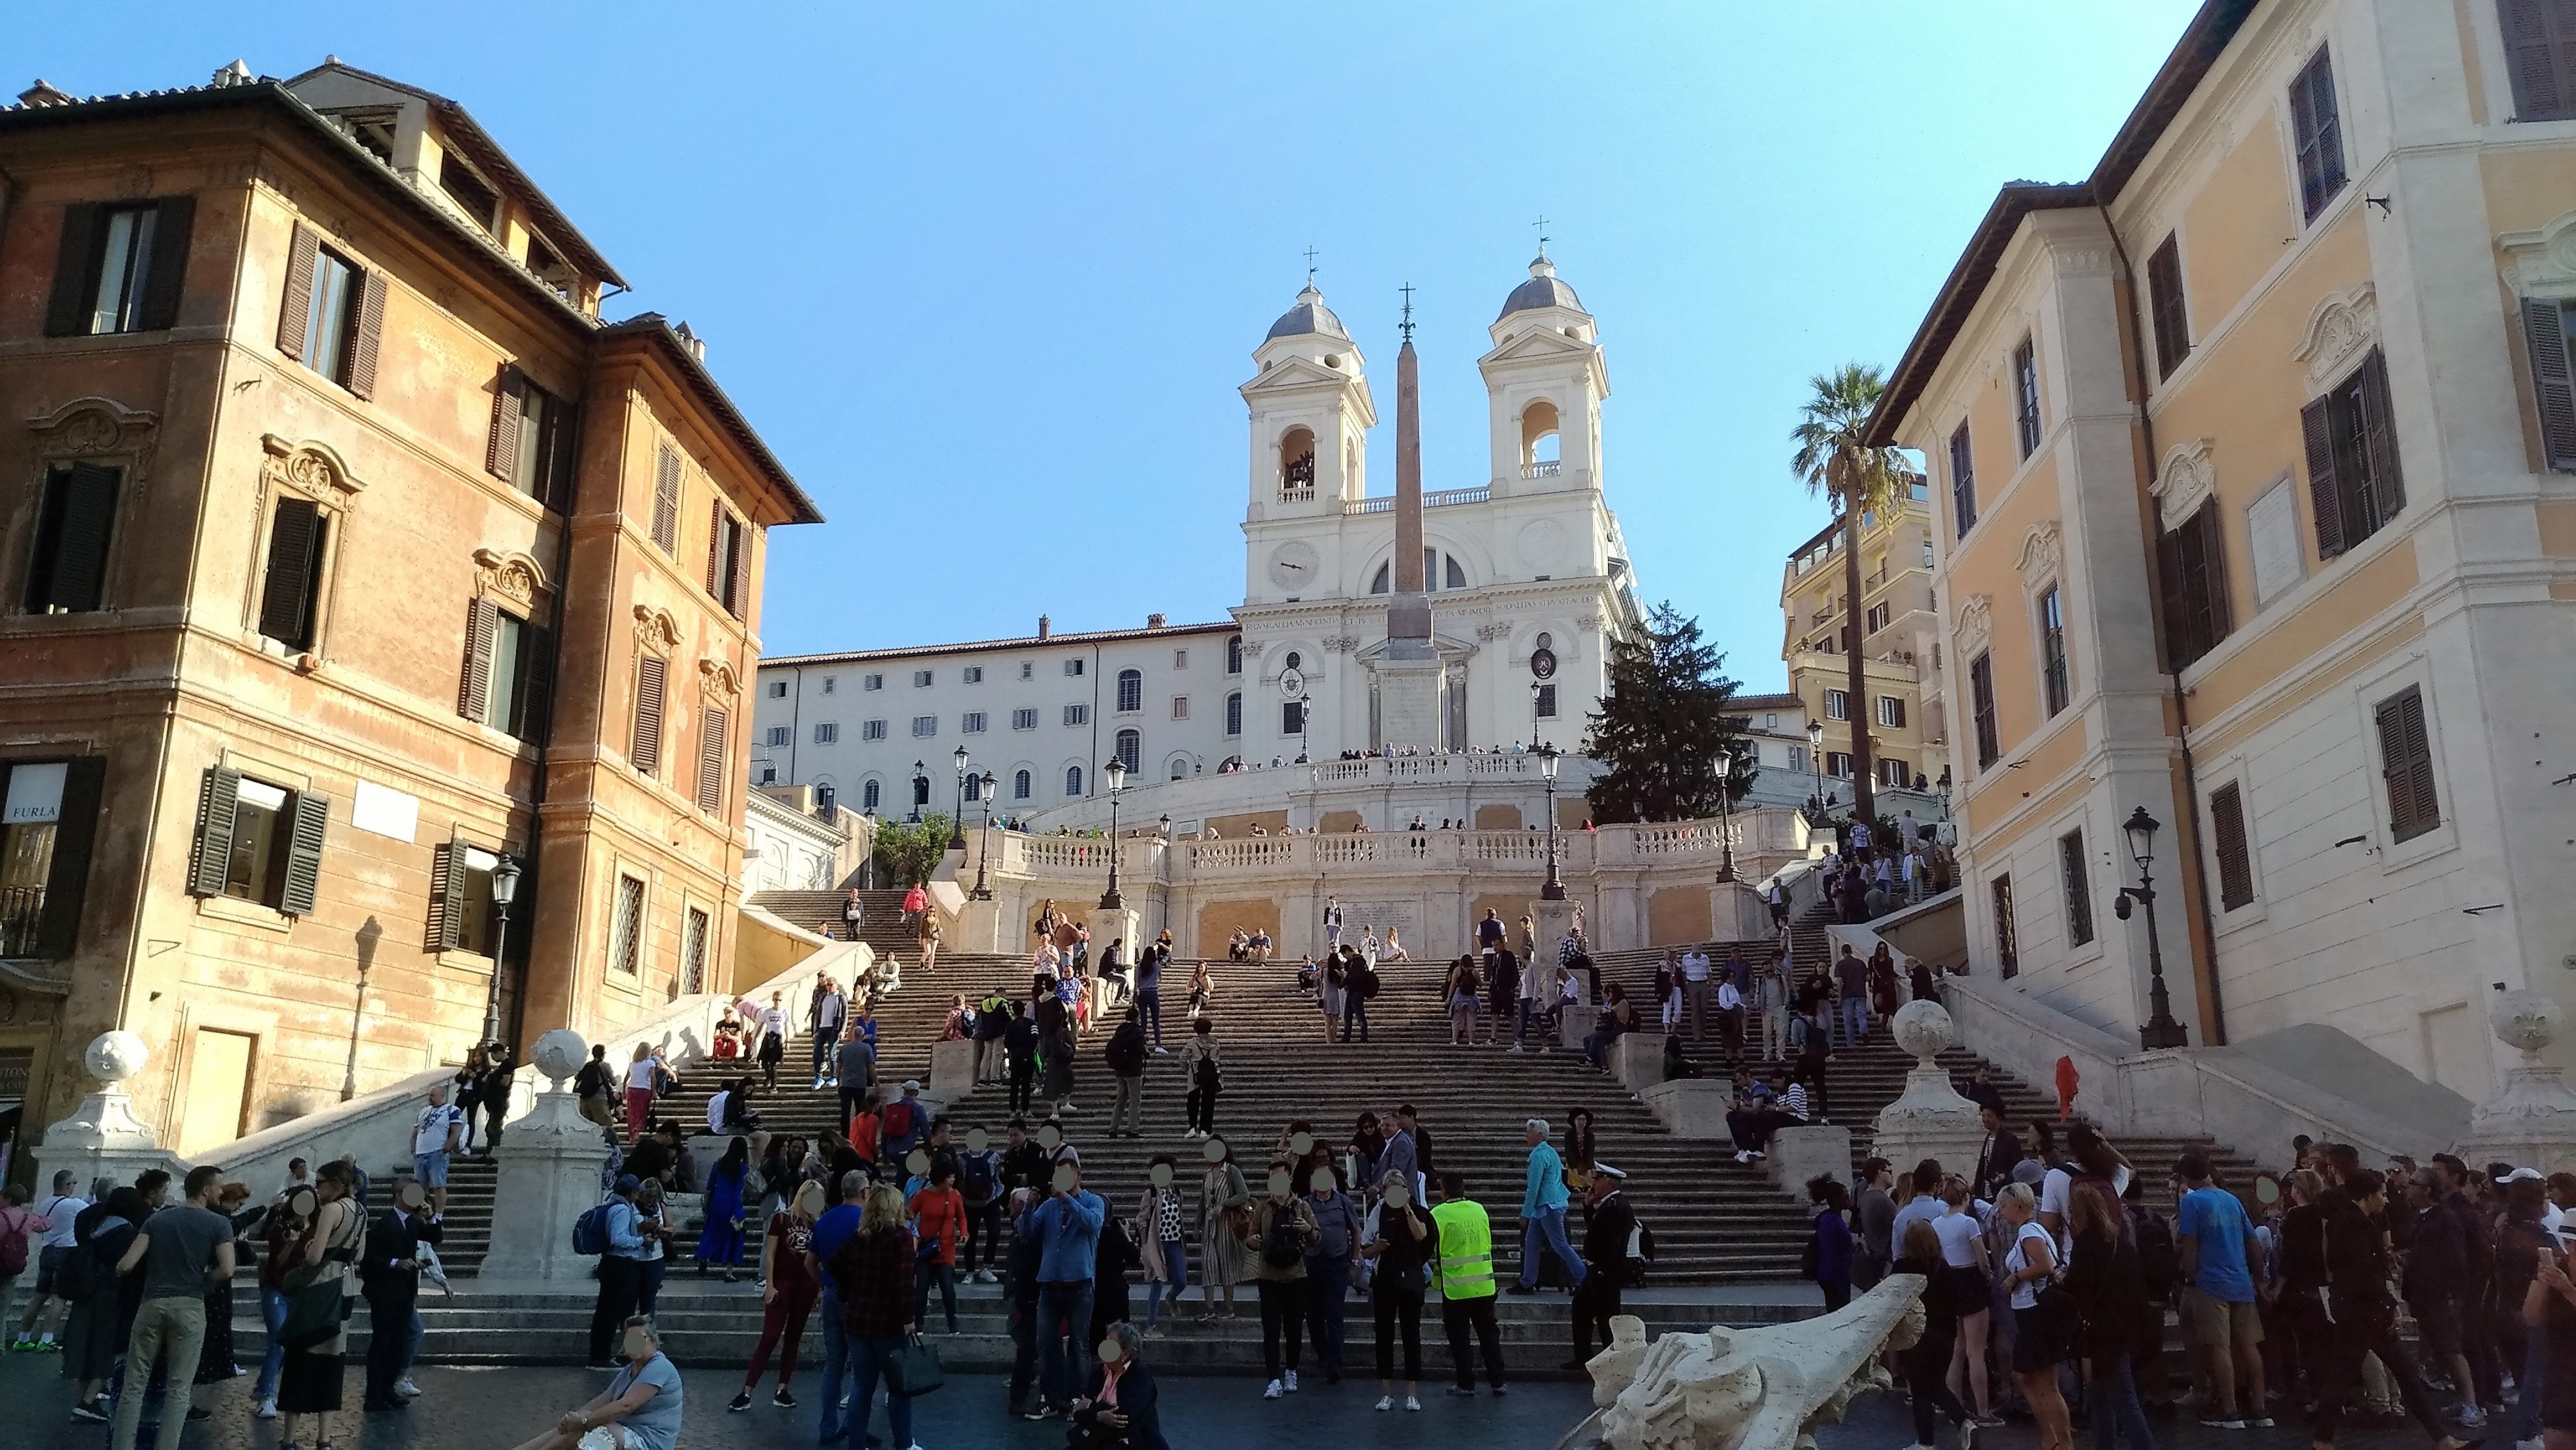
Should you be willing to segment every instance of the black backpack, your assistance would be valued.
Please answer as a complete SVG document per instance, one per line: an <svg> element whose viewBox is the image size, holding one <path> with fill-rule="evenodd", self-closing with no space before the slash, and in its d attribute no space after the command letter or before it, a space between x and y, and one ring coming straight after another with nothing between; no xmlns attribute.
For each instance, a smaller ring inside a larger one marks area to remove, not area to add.
<svg viewBox="0 0 2576 1450"><path fill-rule="evenodd" d="M2169 1294L2176 1279L2178 1263L2177 1244L2169 1221L2155 1212L2145 1211L2130 1215L2144 1286L2150 1299L2162 1302Z"/></svg>
<svg viewBox="0 0 2576 1450"><path fill-rule="evenodd" d="M1304 1256L1304 1243L1298 1232L1294 1206L1282 1208L1274 1205L1273 1215L1262 1246L1261 1255L1263 1262L1271 1267L1284 1268L1301 1263Z"/></svg>

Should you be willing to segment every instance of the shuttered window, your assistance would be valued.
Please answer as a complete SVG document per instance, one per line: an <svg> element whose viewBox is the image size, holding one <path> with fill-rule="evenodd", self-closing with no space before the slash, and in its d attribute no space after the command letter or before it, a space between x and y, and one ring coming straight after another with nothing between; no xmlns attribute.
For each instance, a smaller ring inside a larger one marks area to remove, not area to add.
<svg viewBox="0 0 2576 1450"><path fill-rule="evenodd" d="M76 203L66 207L44 330L51 337L166 330L173 325L181 292L193 221L194 197L181 196L136 203Z"/></svg>
<svg viewBox="0 0 2576 1450"><path fill-rule="evenodd" d="M702 711L700 748L696 792L697 805L705 813L719 815L723 812L726 800L726 768L729 738L729 710L709 706Z"/></svg>
<svg viewBox="0 0 2576 1450"><path fill-rule="evenodd" d="M2359 545L2403 510L2405 500L2384 357L2375 347L2349 376L2302 410L2302 427L2320 558L2330 558Z"/></svg>
<svg viewBox="0 0 2576 1450"><path fill-rule="evenodd" d="M2084 848L2083 834L2080 829L2061 836L2058 842L2068 942L2070 946L2082 946L2093 941L2095 930L2090 891L2089 869Z"/></svg>
<svg viewBox="0 0 2576 1450"><path fill-rule="evenodd" d="M657 450L655 491L651 519L651 532L656 545L669 554L676 551L681 479L681 462L678 452L666 443Z"/></svg>
<svg viewBox="0 0 2576 1450"><path fill-rule="evenodd" d="M2576 367L2571 367L2571 355L2576 355L2568 340L2568 305L2554 299L2524 299L2522 307L2546 466L2551 471L2576 472Z"/></svg>
<svg viewBox="0 0 2576 1450"><path fill-rule="evenodd" d="M1998 974L2002 979L2018 976L2018 950L2012 884L2008 874L1994 877L1990 886L1995 919L1994 926Z"/></svg>
<svg viewBox="0 0 2576 1450"><path fill-rule="evenodd" d="M639 974L644 917L645 883L640 879L620 873L618 879L609 942L608 965L612 971L631 977Z"/></svg>
<svg viewBox="0 0 2576 1450"><path fill-rule="evenodd" d="M2147 277L2159 380L2168 377L2188 357L2191 347L2182 271L2179 260L2178 237L2170 232L2148 259Z"/></svg>
<svg viewBox="0 0 2576 1450"><path fill-rule="evenodd" d="M2053 585L2041 597L2037 605L2044 710L2051 717L2063 711L2071 701L2071 670L2060 589Z"/></svg>
<svg viewBox="0 0 2576 1450"><path fill-rule="evenodd" d="M1973 527L1977 516L1977 507L1971 438L1968 424L1963 421L1953 432L1949 441L1948 452L1956 533L1962 537Z"/></svg>
<svg viewBox="0 0 2576 1450"><path fill-rule="evenodd" d="M2249 904L2254 898L2250 853L2240 783L2230 782L2210 793L2210 807L2214 843L2218 866L2222 909L2231 911Z"/></svg>
<svg viewBox="0 0 2576 1450"><path fill-rule="evenodd" d="M329 803L327 796L293 790L247 777L220 764L204 772L192 850L189 889L195 895L232 897L266 905L289 915L310 915L316 904L322 853L327 834Z"/></svg>
<svg viewBox="0 0 2576 1450"><path fill-rule="evenodd" d="M549 507L563 509L570 503L577 416L572 406L535 384L515 365L504 364L495 380L486 461L487 471Z"/></svg>
<svg viewBox="0 0 2576 1450"><path fill-rule="evenodd" d="M1981 769L1992 765L2000 757L1999 726L1991 657L1990 653L1980 653L1970 665L1972 706L1978 762Z"/></svg>
<svg viewBox="0 0 2576 1450"><path fill-rule="evenodd" d="M637 660L635 702L629 753L630 762L639 773L648 777L658 777L663 736L667 685L667 662L657 655L643 654Z"/></svg>
<svg viewBox="0 0 2576 1450"><path fill-rule="evenodd" d="M2343 188L2347 180L2329 49L2322 46L2291 84L2289 97L2298 172L2305 218L2312 221Z"/></svg>
<svg viewBox="0 0 2576 1450"><path fill-rule="evenodd" d="M372 398L380 352L386 287L385 277L369 271L335 249L322 245L317 232L299 223L293 237L279 328L279 349L360 398Z"/></svg>
<svg viewBox="0 0 2576 1450"><path fill-rule="evenodd" d="M2440 820L2431 754L2420 687L2411 686L2374 707L2393 839L2399 843L2438 827Z"/></svg>
<svg viewBox="0 0 2576 1450"><path fill-rule="evenodd" d="M549 722L553 659L551 631L501 609L490 599L476 599L469 607L459 707L459 715L531 743L542 744Z"/></svg>
<svg viewBox="0 0 2576 1450"><path fill-rule="evenodd" d="M113 467L87 463L58 464L48 471L38 513L25 602L28 612L44 614L84 613L100 610L121 471Z"/></svg>
<svg viewBox="0 0 2576 1450"><path fill-rule="evenodd" d="M2212 497L2179 527L2161 534L2157 556L2170 670L2179 671L2202 657L2226 637L2232 627L2221 544L2222 523L2218 502Z"/></svg>
<svg viewBox="0 0 2576 1450"><path fill-rule="evenodd" d="M744 618L747 599L747 528L728 512L722 500L712 501L706 588L736 618Z"/></svg>
<svg viewBox="0 0 2576 1450"><path fill-rule="evenodd" d="M272 521L258 619L258 632L295 653L314 648L323 563L329 522L314 502L305 499L283 498L278 501Z"/></svg>
<svg viewBox="0 0 2576 1450"><path fill-rule="evenodd" d="M2515 120L2528 122L2576 117L2576 0L2499 0L2501 31L2515 103Z"/></svg>
<svg viewBox="0 0 2576 1450"><path fill-rule="evenodd" d="M2042 435L2040 391L2036 368L2034 339L2026 335L2013 355L2015 417L2020 456L2026 459L2039 448Z"/></svg>

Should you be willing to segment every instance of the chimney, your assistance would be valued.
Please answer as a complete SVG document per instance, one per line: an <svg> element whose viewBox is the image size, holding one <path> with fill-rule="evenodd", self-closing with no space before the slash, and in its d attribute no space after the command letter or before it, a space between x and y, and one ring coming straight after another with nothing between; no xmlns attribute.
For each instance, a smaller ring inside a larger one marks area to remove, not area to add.
<svg viewBox="0 0 2576 1450"><path fill-rule="evenodd" d="M254 74L247 65L245 60L238 58L227 66L215 72L211 80L211 85L218 88L228 88L251 84L255 79Z"/></svg>
<svg viewBox="0 0 2576 1450"><path fill-rule="evenodd" d="M1037 638L1041 640L1049 639L1051 632L1051 620L1048 615L1042 614L1039 619L1037 627Z"/></svg>
<svg viewBox="0 0 2576 1450"><path fill-rule="evenodd" d="M694 332L687 321L681 321L674 328L675 334L688 349L694 358L701 363L705 362L706 346L704 339Z"/></svg>
<svg viewBox="0 0 2576 1450"><path fill-rule="evenodd" d="M1149 613L1146 626L1149 630L1154 629L1162 629L1167 627L1167 615L1163 613Z"/></svg>
<svg viewBox="0 0 2576 1450"><path fill-rule="evenodd" d="M74 98L39 77L32 86L18 95L19 105L31 107L59 106L73 103Z"/></svg>

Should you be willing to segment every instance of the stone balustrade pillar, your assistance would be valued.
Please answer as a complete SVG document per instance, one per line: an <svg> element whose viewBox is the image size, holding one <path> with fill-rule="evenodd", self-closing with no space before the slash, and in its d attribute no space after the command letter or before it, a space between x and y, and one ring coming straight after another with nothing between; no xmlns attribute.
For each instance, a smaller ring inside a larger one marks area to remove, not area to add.
<svg viewBox="0 0 2576 1450"><path fill-rule="evenodd" d="M102 1176L120 1185L131 1185L142 1172L155 1168L178 1172L185 1166L133 1112L132 1100L120 1085L141 1072L150 1054L139 1035L119 1029L102 1034L90 1043L83 1058L86 1068L100 1083L99 1090L87 1095L72 1115L50 1126L34 1149L40 1182L49 1182L54 1172L67 1168L75 1174L78 1192L85 1193Z"/></svg>
<svg viewBox="0 0 2576 1450"><path fill-rule="evenodd" d="M1955 1091L1947 1071L1934 1060L1938 1053L1957 1047L1960 1036L1945 1007L1936 1001L1918 1000L1901 1007L1890 1024L1897 1045L1917 1059L1900 1096L1877 1115L1875 1152L1903 1172L1926 1157L1938 1159L1945 1171L1973 1177L1975 1159L1984 1137L1978 1107Z"/></svg>

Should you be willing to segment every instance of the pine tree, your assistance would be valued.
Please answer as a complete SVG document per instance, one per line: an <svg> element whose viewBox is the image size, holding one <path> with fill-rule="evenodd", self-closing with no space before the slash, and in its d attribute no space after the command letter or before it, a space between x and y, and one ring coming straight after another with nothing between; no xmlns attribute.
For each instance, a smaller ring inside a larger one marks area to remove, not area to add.
<svg viewBox="0 0 2576 1450"><path fill-rule="evenodd" d="M1703 640L1697 619L1683 616L1668 602L1653 610L1645 639L1615 644L1610 661L1610 689L1589 721L1587 753L1609 765L1587 793L1596 822L1685 821L1719 814L1720 789L1713 762L1722 750L1734 758L1725 789L1730 799L1740 799L1752 782L1756 760L1745 733L1750 717L1727 713L1739 683L1721 673L1725 654Z"/></svg>

